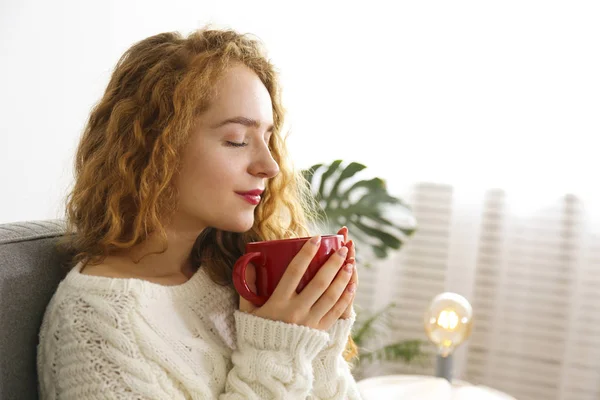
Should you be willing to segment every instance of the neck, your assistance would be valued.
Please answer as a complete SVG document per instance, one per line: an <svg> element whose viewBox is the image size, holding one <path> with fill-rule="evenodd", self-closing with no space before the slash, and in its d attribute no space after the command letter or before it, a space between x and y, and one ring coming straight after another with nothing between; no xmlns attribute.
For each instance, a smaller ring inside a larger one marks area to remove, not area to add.
<svg viewBox="0 0 600 400"><path fill-rule="evenodd" d="M166 239L166 243L158 233L153 233L143 242L116 255L127 260L133 270L142 275L153 277L165 277L179 275L184 275L188 277L194 273L198 266L192 265L191 258L191 254L195 241L204 228L196 224L189 223L175 217L169 224L165 226Z"/></svg>

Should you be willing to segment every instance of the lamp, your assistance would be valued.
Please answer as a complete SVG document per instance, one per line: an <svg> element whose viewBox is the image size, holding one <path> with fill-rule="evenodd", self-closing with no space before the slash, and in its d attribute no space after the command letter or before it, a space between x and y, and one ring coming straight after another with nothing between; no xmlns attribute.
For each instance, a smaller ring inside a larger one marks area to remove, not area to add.
<svg viewBox="0 0 600 400"><path fill-rule="evenodd" d="M425 314L424 320L425 330L429 339L437 348L436 371L436 376L444 378L451 382L452 380L452 354L457 346L461 344L470 336L472 329L473 317L473 313L471 305L464 297L454 293L447 292L437 295L431 302Z"/></svg>

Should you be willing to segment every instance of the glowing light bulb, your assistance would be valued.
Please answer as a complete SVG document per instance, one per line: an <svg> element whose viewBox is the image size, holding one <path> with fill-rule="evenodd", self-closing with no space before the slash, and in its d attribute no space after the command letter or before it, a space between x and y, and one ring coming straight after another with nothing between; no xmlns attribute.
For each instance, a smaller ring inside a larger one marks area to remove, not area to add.
<svg viewBox="0 0 600 400"><path fill-rule="evenodd" d="M471 305L464 297L455 293L447 292L439 295L434 298L425 314L424 322L425 324L425 330L431 342L435 344L438 350L438 354L443 357L447 357L452 354L455 348L461 344L470 336L472 329L473 317L473 313Z"/></svg>
<svg viewBox="0 0 600 400"><path fill-rule="evenodd" d="M437 325L447 330L453 330L457 327L458 323L458 316L455 311L451 309L447 309L440 312L437 321Z"/></svg>

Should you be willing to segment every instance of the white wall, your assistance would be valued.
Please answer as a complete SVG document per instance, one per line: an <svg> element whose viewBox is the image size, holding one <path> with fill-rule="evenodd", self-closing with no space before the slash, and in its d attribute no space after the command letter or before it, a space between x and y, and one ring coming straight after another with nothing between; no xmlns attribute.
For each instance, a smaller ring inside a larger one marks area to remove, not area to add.
<svg viewBox="0 0 600 400"><path fill-rule="evenodd" d="M266 43L276 64L282 70L286 100L292 122L294 154L299 166L340 158L365 162L371 172L388 179L392 191L410 181L429 180L471 185L514 187L530 200L532 194L569 191L597 194L599 164L596 145L600 124L600 4L594 1L406 2L369 1L363 2L155 1L1 0L0 13L0 222L61 217L63 200L70 182L73 152L91 106L99 99L117 58L134 42L158 32L176 30L186 33L209 22L256 34Z"/></svg>

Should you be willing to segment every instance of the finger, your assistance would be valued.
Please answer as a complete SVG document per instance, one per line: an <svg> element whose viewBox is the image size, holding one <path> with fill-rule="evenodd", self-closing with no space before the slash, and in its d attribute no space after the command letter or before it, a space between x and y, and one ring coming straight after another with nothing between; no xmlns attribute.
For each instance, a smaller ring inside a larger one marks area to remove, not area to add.
<svg viewBox="0 0 600 400"><path fill-rule="evenodd" d="M347 247L343 246L331 256L329 258L325 264L320 268L316 274L302 291L299 295L300 299L299 300L310 307L314 305L330 286L345 262L348 250Z"/></svg>
<svg viewBox="0 0 600 400"><path fill-rule="evenodd" d="M342 319L347 319L351 317L352 313L354 298L355 300L356 291L352 294L352 298L349 304L346 309L339 318Z"/></svg>
<svg viewBox="0 0 600 400"><path fill-rule="evenodd" d="M348 239L348 228L345 226L344 226L336 233L342 235L343 235L344 239L344 243L346 243Z"/></svg>
<svg viewBox="0 0 600 400"><path fill-rule="evenodd" d="M350 286L346 288L338 300L335 304L323 317L320 321L322 325L326 326L330 326L334 324L344 313L348 308L351 308L354 298L356 291L355 287Z"/></svg>
<svg viewBox="0 0 600 400"><path fill-rule="evenodd" d="M311 313L313 313L321 319L324 316L334 307L346 290L349 281L352 275L353 268L353 264L346 264L337 274L334 281L330 284L326 291L316 301L311 309ZM340 311L340 315L344 311L345 307Z"/></svg>
<svg viewBox="0 0 600 400"><path fill-rule="evenodd" d="M351 280L351 282L355 284L356 285L356 289L358 289L359 282L358 271L356 263L354 263L354 267L353 276Z"/></svg>
<svg viewBox="0 0 600 400"><path fill-rule="evenodd" d="M355 263L351 263L353 268L352 273L352 275L348 283L348 285L349 285L353 283L357 286L358 286L358 275L356 265Z"/></svg>
<svg viewBox="0 0 600 400"><path fill-rule="evenodd" d="M319 249L321 242L321 235L316 235L306 242L296 256L291 261L274 291L271 297L287 300L293 296L307 268Z"/></svg>
<svg viewBox="0 0 600 400"><path fill-rule="evenodd" d="M348 243L349 250L347 259L347 263L350 263L354 265L353 275L351 281L351 282L356 284L357 286L358 284L358 276L357 272L355 255L356 255L354 242L351 239Z"/></svg>
<svg viewBox="0 0 600 400"><path fill-rule="evenodd" d="M356 265L354 265L354 270L347 287L348 287L353 284L354 284L355 293L354 292L354 296L358 288L358 275ZM348 306L347 308L342 315L341 318L346 319L350 317L351 315L353 305L354 297L353 295L353 298L351 302Z"/></svg>
<svg viewBox="0 0 600 400"><path fill-rule="evenodd" d="M347 242L347 245L349 249L348 258L350 263L350 259L355 259L356 254L355 247L353 240L351 240Z"/></svg>

